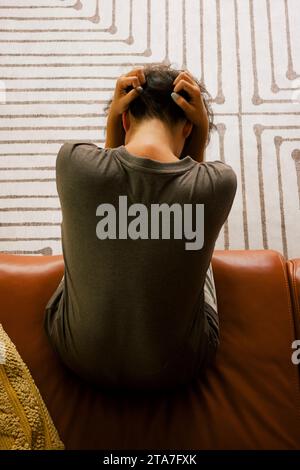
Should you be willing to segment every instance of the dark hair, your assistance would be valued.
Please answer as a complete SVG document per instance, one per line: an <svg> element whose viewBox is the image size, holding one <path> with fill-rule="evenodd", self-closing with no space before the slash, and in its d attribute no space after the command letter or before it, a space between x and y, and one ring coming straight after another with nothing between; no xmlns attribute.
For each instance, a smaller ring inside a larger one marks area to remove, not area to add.
<svg viewBox="0 0 300 470"><path fill-rule="evenodd" d="M173 83L176 78L183 70L174 69L167 65L160 64L156 65L146 65L143 70L147 82L143 86L143 92L129 104L129 110L136 120L140 120L150 118L157 118L171 126L185 119L184 111L175 103L171 97L174 87ZM209 120L209 128L208 143L210 139L210 132L215 128L213 112L210 103L212 98L202 83L193 77L200 89ZM189 102L190 98L186 91L183 90L178 93ZM112 99L105 108L105 113L107 115ZM126 91L129 91L133 88L130 86Z"/></svg>

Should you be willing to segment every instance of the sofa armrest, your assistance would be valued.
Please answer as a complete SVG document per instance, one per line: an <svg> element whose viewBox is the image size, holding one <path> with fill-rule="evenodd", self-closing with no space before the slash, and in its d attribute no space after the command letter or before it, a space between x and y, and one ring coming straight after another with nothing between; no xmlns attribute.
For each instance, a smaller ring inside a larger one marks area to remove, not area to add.
<svg viewBox="0 0 300 470"><path fill-rule="evenodd" d="M32 358L27 356L28 349L28 341L36 343L36 338L41 337L41 333L44 334L43 326L44 312L46 304L57 287L64 272L64 264L62 255L54 256L27 256L13 255L0 253L0 322L11 339L17 345L19 352L26 363L31 364L31 359L37 360L36 356ZM24 331L28 332L31 335L25 339ZM30 328L28 328L30 318Z"/></svg>
<svg viewBox="0 0 300 470"><path fill-rule="evenodd" d="M290 288L293 307L295 325L296 339L300 339L300 258L294 259L288 261L287 264L288 276Z"/></svg>

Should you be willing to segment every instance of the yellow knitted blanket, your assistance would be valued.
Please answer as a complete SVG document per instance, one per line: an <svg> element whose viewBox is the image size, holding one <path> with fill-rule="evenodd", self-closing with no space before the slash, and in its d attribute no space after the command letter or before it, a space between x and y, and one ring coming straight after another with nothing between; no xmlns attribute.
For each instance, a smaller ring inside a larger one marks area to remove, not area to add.
<svg viewBox="0 0 300 470"><path fill-rule="evenodd" d="M0 323L0 450L63 450L64 446L60 439L56 429L36 385L27 367L21 358L14 345Z"/></svg>

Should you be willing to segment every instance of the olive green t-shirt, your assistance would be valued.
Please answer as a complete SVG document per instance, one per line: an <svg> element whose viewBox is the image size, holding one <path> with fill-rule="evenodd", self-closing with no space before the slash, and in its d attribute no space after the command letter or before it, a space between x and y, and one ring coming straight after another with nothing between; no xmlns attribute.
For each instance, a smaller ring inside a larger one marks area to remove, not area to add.
<svg viewBox="0 0 300 470"><path fill-rule="evenodd" d="M50 339L66 364L86 379L101 385L134 387L185 381L194 374L202 359L205 349L205 326L203 318L203 285L219 232L229 213L236 191L236 175L231 167L220 161L198 163L189 156L175 162L165 163L133 155L123 146L113 149L104 149L88 143L67 143L62 146L58 154L56 165L57 188L62 210L62 243L65 266L65 276L58 295L52 301L52 311L45 325ZM191 207L196 218L195 208L203 205L203 242L200 249L187 249L185 232L180 239L174 235L174 227L162 234L164 229L154 227L151 239L151 208L165 203L169 207L176 203L182 208ZM147 226L140 227L136 221L126 235L125 229L138 213L129 207L138 203L148 210ZM123 211L121 219L120 197L128 212Z"/></svg>

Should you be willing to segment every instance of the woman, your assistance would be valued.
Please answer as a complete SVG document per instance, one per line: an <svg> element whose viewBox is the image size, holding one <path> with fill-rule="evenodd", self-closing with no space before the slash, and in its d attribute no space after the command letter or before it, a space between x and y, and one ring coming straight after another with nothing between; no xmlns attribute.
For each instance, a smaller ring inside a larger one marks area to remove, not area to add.
<svg viewBox="0 0 300 470"><path fill-rule="evenodd" d="M147 390L171 388L186 384L197 377L214 356L219 342L219 326L213 276L210 263L217 237L229 213L236 191L236 176L231 167L219 161L203 163L203 154L214 122L205 88L186 71L179 71L163 65L135 69L117 80L114 96L108 107L107 128L105 148L83 143L64 144L58 154L56 166L57 186L62 208L62 242L66 274L46 307L45 327L50 341L65 364L82 377L100 387Z"/></svg>

